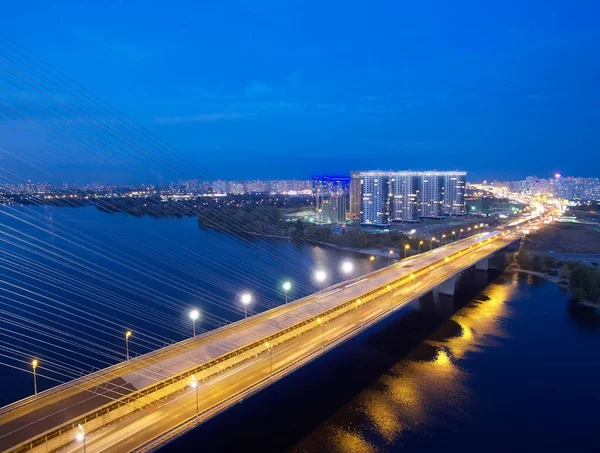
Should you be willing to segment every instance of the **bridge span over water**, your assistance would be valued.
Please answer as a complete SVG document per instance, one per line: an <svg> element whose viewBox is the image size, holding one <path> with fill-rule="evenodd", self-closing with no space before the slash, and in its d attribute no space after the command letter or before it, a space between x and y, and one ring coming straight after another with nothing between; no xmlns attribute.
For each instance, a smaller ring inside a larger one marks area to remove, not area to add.
<svg viewBox="0 0 600 453"><path fill-rule="evenodd" d="M14 452L82 451L81 435L84 431L87 452L150 451L278 380L404 306L431 291L452 295L459 275L470 267L487 270L489 257L521 238L518 232L505 230L479 234L397 263L377 271L324 289L314 294L193 338L175 344L58 386L0 409L0 450Z"/></svg>

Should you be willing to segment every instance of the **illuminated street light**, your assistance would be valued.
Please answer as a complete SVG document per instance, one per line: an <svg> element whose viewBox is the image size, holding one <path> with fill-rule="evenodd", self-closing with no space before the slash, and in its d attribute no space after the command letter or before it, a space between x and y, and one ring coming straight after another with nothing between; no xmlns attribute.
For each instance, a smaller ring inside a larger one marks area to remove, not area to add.
<svg viewBox="0 0 600 453"><path fill-rule="evenodd" d="M321 289L322 289L323 284L327 277L327 275L326 271L322 269L319 269L315 271L314 276L315 280L318 282L320 290Z"/></svg>
<svg viewBox="0 0 600 453"><path fill-rule="evenodd" d="M197 380L195 378L192 374L191 378L192 382L190 383L191 387L195 389L196 395L196 416L197 422L199 425L199 399L198 395L199 389L199 384Z"/></svg>
<svg viewBox="0 0 600 453"><path fill-rule="evenodd" d="M452 233L452 238L454 241L454 239L456 232L454 231L452 231L451 235Z"/></svg>
<svg viewBox="0 0 600 453"><path fill-rule="evenodd" d="M196 309L192 309L189 314L190 319L192 320L193 330L193 337L195 337L196 336L195 323L198 318L199 318L200 314L198 310Z"/></svg>
<svg viewBox="0 0 600 453"><path fill-rule="evenodd" d="M243 292L240 298L241 302L244 306L245 319L246 317L247 319L247 309L248 305L252 302L252 296L250 293L246 292L244 294Z"/></svg>
<svg viewBox="0 0 600 453"><path fill-rule="evenodd" d="M444 240L446 236L446 234L443 234L442 236L442 240L441 245L443 246L444 244Z"/></svg>
<svg viewBox="0 0 600 453"><path fill-rule="evenodd" d="M83 452L86 453L86 435L84 430L81 424L78 424L78 429L77 427L78 432L76 434L76 440L83 443Z"/></svg>
<svg viewBox="0 0 600 453"><path fill-rule="evenodd" d="M462 234L464 230L464 228L463 230L461 227L460 232L459 238L462 239Z"/></svg>
<svg viewBox="0 0 600 453"><path fill-rule="evenodd" d="M290 281L285 281L282 286L283 289L285 294L285 302L287 305L288 301L288 293L292 286Z"/></svg>
<svg viewBox="0 0 600 453"><path fill-rule="evenodd" d="M422 246L424 242L425 241L421 240L418 245L418 254L422 253L421 252L421 244Z"/></svg>
<svg viewBox="0 0 600 453"><path fill-rule="evenodd" d="M405 254L404 252L404 258L408 257L407 256L407 253L410 247L409 244L406 244L404 247Z"/></svg>
<svg viewBox="0 0 600 453"><path fill-rule="evenodd" d="M391 258L394 252L393 250L389 250L388 253L387 263L389 266L391 259Z"/></svg>
<svg viewBox="0 0 600 453"><path fill-rule="evenodd" d="M341 268L342 272L346 274L348 274L352 273L354 269L354 265L352 261L347 260L343 262L342 261Z"/></svg>
<svg viewBox="0 0 600 453"><path fill-rule="evenodd" d="M132 334L132 332L128 330L125 335L126 347L126 358L128 362L129 360L129 353L128 342L129 338Z"/></svg>
<svg viewBox="0 0 600 453"><path fill-rule="evenodd" d="M375 260L375 256L370 256L370 261L374 261Z"/></svg>
<svg viewBox="0 0 600 453"><path fill-rule="evenodd" d="M36 369L38 365L38 360L36 359L34 359L31 364L32 364L33 371L34 389L34 395L37 395L37 388L36 373Z"/></svg>
<svg viewBox="0 0 600 453"><path fill-rule="evenodd" d="M433 242L437 239L434 237L431 238L430 250L434 249L433 248Z"/></svg>

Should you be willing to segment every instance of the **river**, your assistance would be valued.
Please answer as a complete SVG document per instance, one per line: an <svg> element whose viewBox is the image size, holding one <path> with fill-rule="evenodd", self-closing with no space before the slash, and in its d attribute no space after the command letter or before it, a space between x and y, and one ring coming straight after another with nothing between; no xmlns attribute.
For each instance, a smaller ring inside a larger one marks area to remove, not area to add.
<svg viewBox="0 0 600 453"><path fill-rule="evenodd" d="M419 451L597 451L597 422L600 332L600 321L596 313L569 304L569 295L552 283L529 276L489 271L474 273L454 297L424 298L323 357L166 447L165 452L200 449L206 451L376 452ZM249 244L222 233L199 230L194 219L152 219L102 213L91 207L73 209L40 207L26 213L50 219L50 231L41 231L34 221L27 225L9 215L1 217L3 232L15 228L50 245L56 245L124 277L181 302L165 304L121 292L140 306L165 314L165 320L152 316L135 317L134 305L110 305L62 291L60 301L107 315L107 319L122 318L123 326L104 332L89 331L84 318L59 318L46 311L21 308L22 297L6 298L6 290L16 276L14 267L2 263L2 309L68 329L72 327L122 352L121 330L133 325L150 335L178 341L191 333L187 311L192 305L223 318L239 319L244 313L226 308L237 307L239 291L252 290L257 301L256 311L282 301L281 282L289 278L294 282L294 299L315 289L310 273L319 266L334 270L331 281L341 278L336 271L342 258L351 257L363 273L386 264L383 257L371 263L366 257L286 242L258 239ZM31 357L23 352L21 360L2 359L1 375L0 402L5 404L31 394L31 375L25 371ZM51 348L34 352L42 364L79 358L76 352ZM76 236L62 237L64 224L89 234L86 250L69 242ZM18 249L16 241L3 234L2 255L19 252L33 258L34 252ZM39 380L41 390L55 384L62 377L48 365L47 377ZM24 344L4 329L0 335L3 344ZM86 360L87 366L101 366L107 360L92 353ZM192 291L177 283L177 277L195 277ZM28 276L24 282L44 288L39 279ZM144 353L142 345L131 342L132 354ZM2 328L18 330L3 314ZM217 294L213 299L199 296L202 289ZM225 287L220 269L230 269ZM81 277L79 269L63 275ZM77 350L77 343L67 343L67 349ZM214 328L207 320L198 327ZM157 268L162 277L148 274ZM128 241L137 247L124 247Z"/></svg>

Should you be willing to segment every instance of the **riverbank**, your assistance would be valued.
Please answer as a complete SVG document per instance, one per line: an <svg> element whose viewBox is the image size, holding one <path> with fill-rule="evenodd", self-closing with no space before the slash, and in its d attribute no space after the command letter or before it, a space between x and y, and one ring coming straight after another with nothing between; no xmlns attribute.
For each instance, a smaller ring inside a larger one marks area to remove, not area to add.
<svg viewBox="0 0 600 453"><path fill-rule="evenodd" d="M552 276L546 273L522 269L512 264L507 267L506 271L512 271L536 276L544 279L554 283L564 288L568 289L568 280L562 277L558 276ZM562 282L566 282L567 284L561 283Z"/></svg>
<svg viewBox="0 0 600 453"><path fill-rule="evenodd" d="M316 242L317 244L340 250L372 256L383 257L389 257L395 259L399 259L399 251L397 251L392 248L358 248L346 247L324 242ZM393 253L388 253L391 249Z"/></svg>

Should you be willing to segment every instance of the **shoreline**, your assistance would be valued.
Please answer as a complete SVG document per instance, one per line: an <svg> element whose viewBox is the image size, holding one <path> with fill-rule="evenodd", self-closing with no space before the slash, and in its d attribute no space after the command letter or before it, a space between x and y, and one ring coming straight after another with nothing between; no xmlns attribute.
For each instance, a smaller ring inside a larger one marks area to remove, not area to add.
<svg viewBox="0 0 600 453"><path fill-rule="evenodd" d="M569 289L569 286L560 284L559 282L567 279L557 276L551 276L544 273L522 269L513 265L509 265L506 270L518 272L539 277L556 284L562 288Z"/></svg>

